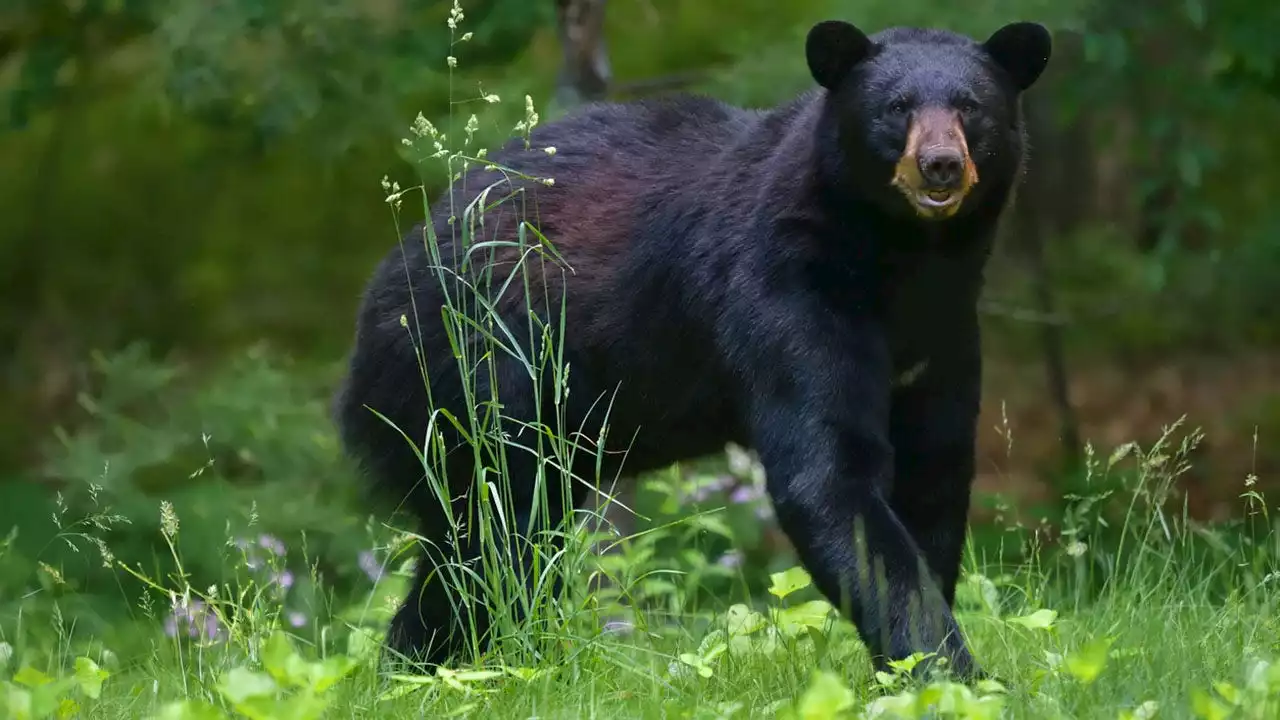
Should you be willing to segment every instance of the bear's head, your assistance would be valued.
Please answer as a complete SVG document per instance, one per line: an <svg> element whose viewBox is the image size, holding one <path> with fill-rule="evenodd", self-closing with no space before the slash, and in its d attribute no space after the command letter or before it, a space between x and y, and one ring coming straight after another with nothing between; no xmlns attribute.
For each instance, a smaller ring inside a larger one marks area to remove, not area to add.
<svg viewBox="0 0 1280 720"><path fill-rule="evenodd" d="M845 181L889 213L911 215L928 220L942 220L983 204L984 197L1003 203L1022 167L1024 133L1019 106L1020 94L1034 84L1046 67L1051 53L1051 34L1040 24L1021 22L1006 25L981 42L952 32L913 28L893 28L869 37L849 22L824 21L811 28L806 41L806 61L815 80L825 91L823 123L835 146L826 141L819 146L820 153L835 153Z"/></svg>

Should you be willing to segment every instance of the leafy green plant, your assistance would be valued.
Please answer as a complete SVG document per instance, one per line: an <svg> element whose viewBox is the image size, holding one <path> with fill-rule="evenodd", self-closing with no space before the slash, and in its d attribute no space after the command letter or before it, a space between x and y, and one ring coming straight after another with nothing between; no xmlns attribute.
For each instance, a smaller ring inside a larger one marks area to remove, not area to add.
<svg viewBox="0 0 1280 720"><path fill-rule="evenodd" d="M82 656L75 659L73 673L66 675L52 676L29 665L23 666L11 678L0 683L0 709L5 710L5 717L15 720L36 720L52 717L65 718L80 714L84 702L92 703L101 697L103 682L112 674L102 668L91 658ZM13 651L5 643L0 643L0 659ZM0 662L1 671L7 662Z"/></svg>
<svg viewBox="0 0 1280 720"><path fill-rule="evenodd" d="M234 667L223 674L217 684L217 690L223 700L235 713L251 720L314 720L324 716L334 697L333 688L353 671L358 662L357 658L365 658L370 653L357 647L355 654L334 655L319 661L309 661L299 654L287 635L277 630L259 648L262 670L255 670L243 665ZM155 715L156 720L201 720L230 717L213 703L182 700L163 706Z"/></svg>

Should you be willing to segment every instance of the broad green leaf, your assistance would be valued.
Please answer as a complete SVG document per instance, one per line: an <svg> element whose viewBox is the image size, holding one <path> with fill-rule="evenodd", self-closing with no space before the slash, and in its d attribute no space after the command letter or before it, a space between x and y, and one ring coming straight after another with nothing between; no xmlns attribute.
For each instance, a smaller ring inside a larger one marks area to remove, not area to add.
<svg viewBox="0 0 1280 720"><path fill-rule="evenodd" d="M0 684L0 691L5 693L3 709L15 720L30 720L33 716L33 699L30 691L11 683Z"/></svg>
<svg viewBox="0 0 1280 720"><path fill-rule="evenodd" d="M328 658L318 663L312 663L307 666L310 688L317 693L322 693L340 681L352 671L358 664L355 659L345 655L336 655Z"/></svg>
<svg viewBox="0 0 1280 720"><path fill-rule="evenodd" d="M929 685L919 693L921 703L935 709L944 716L953 716L966 717L976 698L971 690L962 684L946 682Z"/></svg>
<svg viewBox="0 0 1280 720"><path fill-rule="evenodd" d="M1000 609L1000 599L999 592L994 582L986 576L979 574L969 574L966 579L966 585L972 588L987 611L998 617Z"/></svg>
<svg viewBox="0 0 1280 720"><path fill-rule="evenodd" d="M983 695L1000 694L1008 693L1008 688L999 681L987 678L980 680L976 683L976 687Z"/></svg>
<svg viewBox="0 0 1280 720"><path fill-rule="evenodd" d="M75 662L75 678L82 692L87 696L96 700L100 695L103 682L111 673L100 668L95 661L87 657L78 657Z"/></svg>
<svg viewBox="0 0 1280 720"><path fill-rule="evenodd" d="M937 654L932 652L926 653L920 652L916 652L903 659L888 661L889 667L901 674L910 674L920 663Z"/></svg>
<svg viewBox="0 0 1280 720"><path fill-rule="evenodd" d="M1233 684L1223 681L1213 683L1214 690L1225 700L1232 705L1239 705L1241 698L1241 693Z"/></svg>
<svg viewBox="0 0 1280 720"><path fill-rule="evenodd" d="M710 678L713 674L713 669L696 654L692 653L681 653L678 657L679 661L684 664L695 669L698 675L704 678Z"/></svg>
<svg viewBox="0 0 1280 720"><path fill-rule="evenodd" d="M747 605L739 603L731 606L726 613L726 625L729 636L748 635L757 631L765 626L767 619L760 613L749 609Z"/></svg>
<svg viewBox="0 0 1280 720"><path fill-rule="evenodd" d="M29 688L36 688L53 682L54 678L41 671L29 666L24 666L13 676L13 681Z"/></svg>
<svg viewBox="0 0 1280 720"><path fill-rule="evenodd" d="M242 667L236 667L224 675L218 687L223 696L233 703L238 705L253 697L273 697L279 688L269 675Z"/></svg>
<svg viewBox="0 0 1280 720"><path fill-rule="evenodd" d="M824 600L813 600L791 607L774 610L775 620L781 632L789 637L794 637L807 628L821 630L825 629L828 620L833 610L832 606Z"/></svg>
<svg viewBox="0 0 1280 720"><path fill-rule="evenodd" d="M893 695L887 695L876 698L867 704L864 714L865 718L914 718L920 716L916 709L918 699L914 693L907 691Z"/></svg>
<svg viewBox="0 0 1280 720"><path fill-rule="evenodd" d="M1192 711L1196 717L1202 720L1226 720L1231 714L1231 708L1227 705L1218 700L1202 689L1197 688L1192 691L1191 698Z"/></svg>
<svg viewBox="0 0 1280 720"><path fill-rule="evenodd" d="M787 570L770 574L771 584L769 592L781 600L795 592L808 587L811 583L811 578L805 569L800 566L795 566Z"/></svg>
<svg viewBox="0 0 1280 720"><path fill-rule="evenodd" d="M1041 609L1027 615L1012 618L1008 618L1008 622L1022 626L1028 629L1037 630L1049 629L1053 626L1058 614L1055 610L1049 609Z"/></svg>
<svg viewBox="0 0 1280 720"><path fill-rule="evenodd" d="M1107 662L1108 652L1113 641L1109 638L1099 638L1083 646L1065 657L1064 664L1068 672L1077 679L1086 684L1092 683L1104 668Z"/></svg>
<svg viewBox="0 0 1280 720"><path fill-rule="evenodd" d="M828 671L817 670L813 673L809 685L802 696L797 706L797 715L805 720L834 720L841 713L851 709L855 701L855 694L840 677Z"/></svg>
<svg viewBox="0 0 1280 720"><path fill-rule="evenodd" d="M1000 695L987 695L975 699L968 704L967 713L961 716L974 720L996 720L1002 717L1005 699Z"/></svg>
<svg viewBox="0 0 1280 720"><path fill-rule="evenodd" d="M347 641L347 654L358 660L370 657L378 650L379 644L373 631L363 627L357 627L352 629Z"/></svg>
<svg viewBox="0 0 1280 720"><path fill-rule="evenodd" d="M276 630L262 646L261 659L264 667L277 683L301 687L312 684L314 675L313 668L296 650L288 635L281 630Z"/></svg>

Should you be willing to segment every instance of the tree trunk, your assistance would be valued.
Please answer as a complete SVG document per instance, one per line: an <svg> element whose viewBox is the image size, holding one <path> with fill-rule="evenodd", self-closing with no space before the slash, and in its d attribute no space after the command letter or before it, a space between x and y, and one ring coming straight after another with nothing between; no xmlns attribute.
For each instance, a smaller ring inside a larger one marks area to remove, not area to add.
<svg viewBox="0 0 1280 720"><path fill-rule="evenodd" d="M605 97L611 82L611 72L604 35L605 0L556 0L557 28L562 48L563 62L557 81L556 102L566 110L585 102L600 100Z"/></svg>

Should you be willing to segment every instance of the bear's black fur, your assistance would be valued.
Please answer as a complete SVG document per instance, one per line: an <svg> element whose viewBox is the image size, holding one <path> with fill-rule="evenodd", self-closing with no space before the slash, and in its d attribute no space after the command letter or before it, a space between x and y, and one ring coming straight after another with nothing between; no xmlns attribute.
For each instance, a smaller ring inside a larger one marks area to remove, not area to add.
<svg viewBox="0 0 1280 720"><path fill-rule="evenodd" d="M1051 38L1041 25L1014 22L982 42L940 30L894 28L869 37L848 23L829 20L810 30L805 54L818 88L776 109L753 112L695 96L589 106L503 148L491 161L555 183L520 181L522 209L573 269L565 275L530 272L540 315L555 315L567 286L568 425L593 438L607 409L612 450L624 449L628 475L718 451L731 440L758 450L778 519L819 589L854 622L877 662L936 650L965 678L980 673L951 614L972 483L981 371L977 303L996 226L1022 168L1025 141L1018 100L1048 64ZM334 403L342 444L378 485L416 514L428 539L442 538L444 519L437 499L420 486L423 470L405 436L421 446L431 413L414 344L420 344L435 407L466 417L458 370L440 320L441 296L419 226L378 267L363 299L348 375ZM458 649L460 624L424 559L416 583L389 630L389 647L435 663ZM494 358L505 417L532 419L536 409L529 375L514 358ZM502 175L477 166L455 188L454 208L462 208ZM449 475L458 495L472 482L472 455L466 447L450 456ZM509 328L521 335L524 291L517 283L500 303ZM445 259L453 256L448 200L436 204L432 219ZM486 216L486 236L515 237L513 210ZM509 453L514 485L533 476L531 458ZM515 515L527 521L531 489L517 487ZM616 454L602 468L607 479L619 469ZM594 455L576 472L595 478ZM491 386L487 375L479 378L481 401Z"/></svg>

